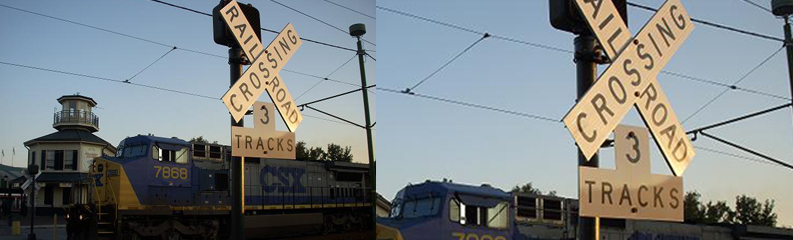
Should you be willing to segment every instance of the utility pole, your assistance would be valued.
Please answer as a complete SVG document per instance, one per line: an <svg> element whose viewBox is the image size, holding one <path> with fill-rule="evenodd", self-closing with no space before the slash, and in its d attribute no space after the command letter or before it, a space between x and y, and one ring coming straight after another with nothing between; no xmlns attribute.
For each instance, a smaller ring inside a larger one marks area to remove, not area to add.
<svg viewBox="0 0 793 240"><path fill-rule="evenodd" d="M251 64L247 58L243 58L243 51L241 46L239 45L229 27L224 20L220 10L232 1L230 0L220 0L219 4L212 10L213 24L213 39L215 43L229 47L229 52L228 62L230 69L230 89L242 75L243 64ZM231 218L231 239L236 240L241 240L245 239L244 194L244 157L236 157L230 156L231 191L231 200L232 204L230 216ZM240 10L249 22L250 28L254 30L257 39L261 39L259 11L250 4L239 4ZM230 111L231 127L244 127L243 118L236 122Z"/></svg>
<svg viewBox="0 0 793 240"><path fill-rule="evenodd" d="M32 179L31 182L32 183L29 187L31 191L30 203L31 207L30 228L30 232L28 236L28 240L37 240L35 232L34 234L34 229L35 207L35 203L36 181L35 177L39 170L39 166L34 164L30 164L28 169L28 173Z"/></svg>
<svg viewBox="0 0 793 240"><path fill-rule="evenodd" d="M244 240L244 235L245 224L244 219L244 205L243 198L244 190L243 173L244 163L241 157L231 157L231 173L232 177L231 182L232 207L231 212L231 235L233 240ZM238 46L234 46L229 49L230 83L231 88L241 76L244 60L242 56L242 49ZM244 126L242 118L239 122L235 121L233 116L231 116L231 126L243 127Z"/></svg>
<svg viewBox="0 0 793 240"><path fill-rule="evenodd" d="M371 193L370 193L372 205L372 219L373 227L376 223L376 203L377 199L376 188L376 170L374 156L373 140L371 130L372 126L371 123L368 96L368 91L364 63L365 52L362 47L361 36L367 32L364 24L359 23L350 26L349 29L350 35L357 38L357 53L359 61L361 80L361 89L363 98L365 117L365 126L367 137L369 165L370 171Z"/></svg>
<svg viewBox="0 0 793 240"><path fill-rule="evenodd" d="M791 31L790 19L790 15L793 14L793 1L789 0L772 0L772 13L777 16L783 18L785 22L784 27L785 36L785 40L784 45L786 45L789 76L789 82L791 90L791 96L793 96L793 37Z"/></svg>
<svg viewBox="0 0 793 240"><path fill-rule="evenodd" d="M600 51L596 49L596 39L593 32L588 26L573 0L549 0L550 20L552 26L557 29L575 34L574 45L575 50L574 55L574 61L576 65L576 72L577 100L584 96L596 81L597 73L597 63L604 63ZM599 219L591 217L579 217L578 226L578 239L591 240L599 239ZM596 152L588 161L581 150L577 146L578 166L599 168L599 157ZM611 0L618 9L623 20L627 23L627 17L626 4L625 0Z"/></svg>

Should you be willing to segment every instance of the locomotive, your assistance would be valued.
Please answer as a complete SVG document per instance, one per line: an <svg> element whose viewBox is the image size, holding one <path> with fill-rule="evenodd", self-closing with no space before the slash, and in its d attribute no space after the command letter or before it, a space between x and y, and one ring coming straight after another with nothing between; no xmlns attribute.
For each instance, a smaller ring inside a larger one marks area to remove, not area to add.
<svg viewBox="0 0 793 240"><path fill-rule="evenodd" d="M124 139L119 145L116 156L103 156L94 160L88 177L78 182L87 188L78 188L74 194L81 196L67 211L67 239L224 239L229 237L231 201L229 189L230 183L230 147L214 144L190 143L180 139L139 135ZM371 210L368 166L364 164L340 162L245 158L244 191L246 238L260 238L325 233L373 228Z"/></svg>
<svg viewBox="0 0 793 240"><path fill-rule="evenodd" d="M390 240L418 240L443 239L468 240L472 239L485 240L569 239L575 239L575 221L577 217L578 207L577 200L558 197L516 192L507 192L486 184L476 186L454 183L445 180L441 182L427 180L423 183L407 186L396 194L389 217L377 219L377 239Z"/></svg>

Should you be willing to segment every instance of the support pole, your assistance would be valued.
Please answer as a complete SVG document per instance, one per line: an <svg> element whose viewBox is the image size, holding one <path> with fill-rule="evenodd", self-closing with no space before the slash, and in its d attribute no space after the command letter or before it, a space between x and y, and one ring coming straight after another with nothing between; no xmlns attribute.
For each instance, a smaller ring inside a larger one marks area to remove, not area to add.
<svg viewBox="0 0 793 240"><path fill-rule="evenodd" d="M36 209L35 206L35 198L36 186L35 175L31 175L35 178L32 179L32 185L28 187L32 188L31 189L31 193L30 202L31 207L30 228L30 232L28 236L28 240L37 240L36 235L34 232L34 221Z"/></svg>
<svg viewBox="0 0 793 240"><path fill-rule="evenodd" d="M371 133L372 123L371 125L370 111L368 97L367 85L364 62L365 54L366 54L362 46L361 37L365 32L365 25L360 23L350 26L350 34L357 38L357 53L359 62L361 81L361 88L363 99L365 118L365 127L367 136L368 154L368 160L370 171L371 191L370 195L372 208L372 225L376 225L376 203L377 199L376 184L376 172L374 152L372 132Z"/></svg>
<svg viewBox="0 0 793 240"><path fill-rule="evenodd" d="M595 39L592 33L584 33L577 35L574 41L575 47L575 57L577 81L577 100L584 96L594 83L597 74L596 55L594 48L595 43ZM580 239L587 240L595 240L597 228L596 219L591 217L579 217L579 233ZM588 161L579 148L578 151L578 166L599 168L599 158L597 153Z"/></svg>
<svg viewBox="0 0 793 240"><path fill-rule="evenodd" d="M789 16L784 16L785 22L784 28L785 36L785 43L787 54L788 67L789 77L789 82L791 90L791 96L793 96L793 37L791 33L791 28Z"/></svg>
<svg viewBox="0 0 793 240"><path fill-rule="evenodd" d="M231 195L232 199L231 220L231 239L236 240L242 240L245 238L244 233L244 195L243 168L244 166L241 157L231 157ZM242 49L239 47L231 47L229 51L230 81L230 87L233 86L242 74L243 61L242 56ZM236 126L240 127L244 126L242 118L237 123L231 115L231 126Z"/></svg>

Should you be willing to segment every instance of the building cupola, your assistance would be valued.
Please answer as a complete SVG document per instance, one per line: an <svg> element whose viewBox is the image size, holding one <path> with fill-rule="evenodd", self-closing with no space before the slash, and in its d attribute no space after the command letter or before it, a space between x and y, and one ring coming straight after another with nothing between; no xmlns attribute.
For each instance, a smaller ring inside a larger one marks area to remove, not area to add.
<svg viewBox="0 0 793 240"><path fill-rule="evenodd" d="M91 110L98 104L92 98L80 95L78 94L72 95L64 95L56 100L62 105L62 110L54 114L54 118L53 127L59 131L67 129L76 129L85 130L93 133L99 131L99 118Z"/></svg>

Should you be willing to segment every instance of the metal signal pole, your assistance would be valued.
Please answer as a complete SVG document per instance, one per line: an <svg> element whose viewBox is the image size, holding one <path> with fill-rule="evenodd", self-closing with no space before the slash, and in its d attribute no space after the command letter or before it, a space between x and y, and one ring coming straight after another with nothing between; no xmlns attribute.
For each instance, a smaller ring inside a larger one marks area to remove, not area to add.
<svg viewBox="0 0 793 240"><path fill-rule="evenodd" d="M597 69L596 59L598 56L594 49L595 39L591 32L579 34L574 40L575 48L575 57L577 81L577 100L584 96L594 83L596 79ZM597 239L596 236L597 227L595 218L589 217L580 217L578 222L580 239ZM599 168L599 157L597 153L588 161L579 148L578 151L578 166Z"/></svg>
<svg viewBox="0 0 793 240"><path fill-rule="evenodd" d="M244 164L241 157L231 157L231 194L232 198L231 221L231 239L236 240L243 240L245 235L244 234L245 225L244 218L244 207L243 196L244 192L243 171ZM235 83L241 77L244 60L242 57L242 49L236 46L229 49L230 83L230 89ZM231 126L243 127L243 118L238 122L235 121L233 116L231 116Z"/></svg>
<svg viewBox="0 0 793 240"><path fill-rule="evenodd" d="M786 23L784 24L785 40L784 44L786 47L788 60L789 82L791 90L791 96L793 96L793 37L791 33L790 16L793 15L793 1L789 0L772 0L771 4L772 6L772 14L778 17L782 17Z"/></svg>
<svg viewBox="0 0 793 240"><path fill-rule="evenodd" d="M372 222L374 227L376 220L376 203L377 199L376 188L376 171L374 155L373 140L371 129L372 127L371 123L368 97L368 93L365 70L364 63L365 52L362 47L361 36L366 33L365 25L360 23L349 26L350 35L357 38L357 45L361 79L361 89L363 97L365 116L365 127L367 135L368 153L370 173L372 213Z"/></svg>

